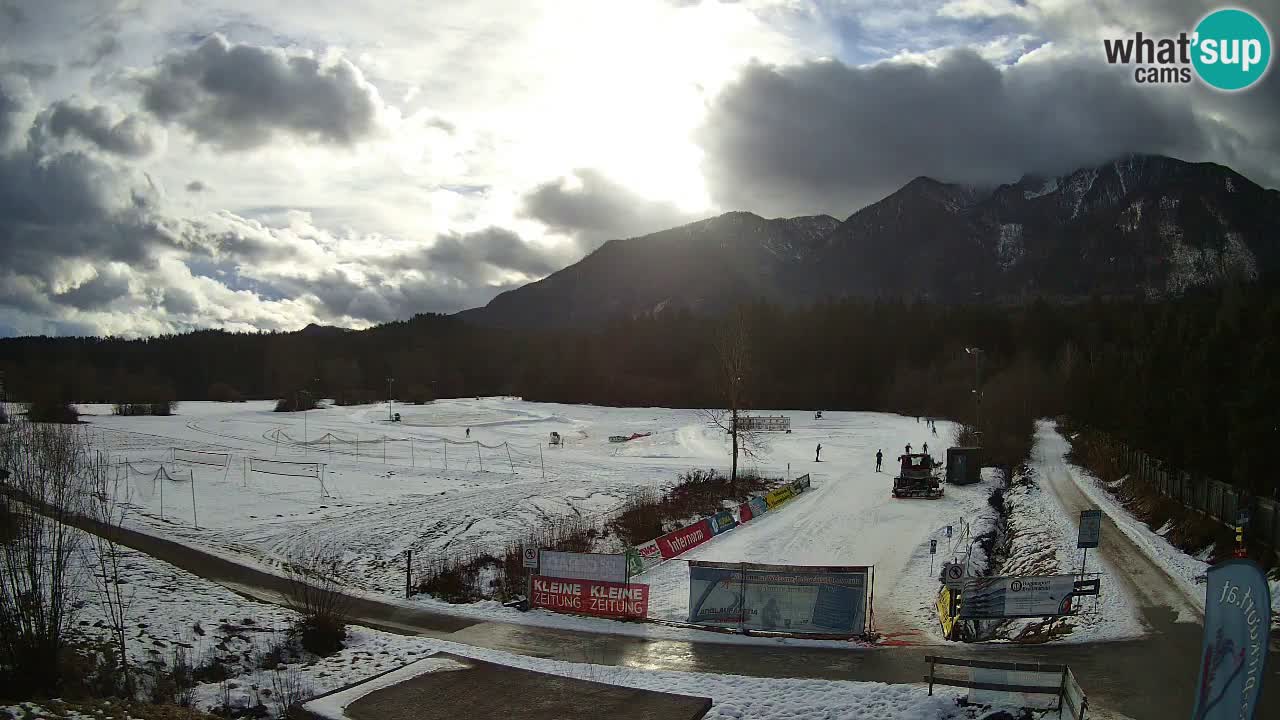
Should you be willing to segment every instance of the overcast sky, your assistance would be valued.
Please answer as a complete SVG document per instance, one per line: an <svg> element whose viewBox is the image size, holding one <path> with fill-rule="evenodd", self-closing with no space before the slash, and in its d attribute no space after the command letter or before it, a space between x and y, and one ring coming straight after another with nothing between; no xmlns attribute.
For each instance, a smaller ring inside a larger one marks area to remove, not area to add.
<svg viewBox="0 0 1280 720"><path fill-rule="evenodd" d="M652 0L223 0L0 0L0 335L77 334L151 335L197 328L296 329L313 322L354 327L481 305L503 290L547 275L611 238L634 236L735 209L772 217L827 213L842 219L918 175L975 183L1013 182L1025 173L1058 173L1134 150L1227 164L1269 188L1280 185L1280 72L1244 93L1222 94L1197 86L1138 86L1129 70L1104 64L1101 37L1186 31L1214 4L1185 0L746 0L739 2ZM1277 35L1280 3L1236 2L1259 13Z"/></svg>

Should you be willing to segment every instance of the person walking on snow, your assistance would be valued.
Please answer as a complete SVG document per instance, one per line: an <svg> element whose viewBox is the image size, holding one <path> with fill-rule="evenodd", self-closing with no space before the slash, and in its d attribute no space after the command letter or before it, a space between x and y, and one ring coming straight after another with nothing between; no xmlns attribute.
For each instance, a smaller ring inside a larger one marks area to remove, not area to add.
<svg viewBox="0 0 1280 720"><path fill-rule="evenodd" d="M470 427L466 428L465 433L466 438L469 439L470 435Z"/></svg>
<svg viewBox="0 0 1280 720"><path fill-rule="evenodd" d="M816 445L815 454L815 462L820 462L820 454L822 447L821 443Z"/></svg>
<svg viewBox="0 0 1280 720"><path fill-rule="evenodd" d="M929 451L927 442L924 442L922 448L922 452L927 455Z"/></svg>
<svg viewBox="0 0 1280 720"><path fill-rule="evenodd" d="M910 443L908 443L905 447L905 452L906 456L911 454L912 447Z"/></svg>
<svg viewBox="0 0 1280 720"><path fill-rule="evenodd" d="M882 462L883 457L882 450L878 448L876 455L876 472L881 472Z"/></svg>

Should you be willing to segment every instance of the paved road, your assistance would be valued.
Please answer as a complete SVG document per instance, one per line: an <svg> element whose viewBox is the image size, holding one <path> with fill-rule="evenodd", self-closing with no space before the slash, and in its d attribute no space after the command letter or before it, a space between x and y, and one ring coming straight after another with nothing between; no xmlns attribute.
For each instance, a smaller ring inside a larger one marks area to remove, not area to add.
<svg viewBox="0 0 1280 720"><path fill-rule="evenodd" d="M890 682L919 682L925 669L924 655L937 654L958 657L1069 663L1093 703L1136 719L1188 716L1197 672L1201 627L1195 623L1173 623L1173 610L1161 613L1154 606L1146 612L1153 634L1139 640L1100 644L1017 646L1007 644L888 647L839 649L773 645L735 645L691 641L661 640L551 629L497 622L482 622L366 598L353 598L354 620L360 624L396 632L434 637L529 656L639 668L722 673L767 677L799 677ZM120 536L121 543L255 599L280 604L288 583L287 579L197 549L143 533L126 530ZM1280 717L1280 658L1273 658L1259 717Z"/></svg>

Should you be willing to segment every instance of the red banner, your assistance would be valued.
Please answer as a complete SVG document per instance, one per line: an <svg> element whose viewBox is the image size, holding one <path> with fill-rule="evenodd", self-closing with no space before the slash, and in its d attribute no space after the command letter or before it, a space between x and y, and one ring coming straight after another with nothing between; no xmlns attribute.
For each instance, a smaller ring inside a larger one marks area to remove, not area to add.
<svg viewBox="0 0 1280 720"><path fill-rule="evenodd" d="M657 539L657 543L662 553L663 557L669 559L677 556L711 539L713 533L708 520L704 519L693 524L667 534Z"/></svg>
<svg viewBox="0 0 1280 720"><path fill-rule="evenodd" d="M646 617L649 588L646 584L623 584L589 580L566 580L535 575L532 579L532 606L548 609L555 612L620 618Z"/></svg>
<svg viewBox="0 0 1280 720"><path fill-rule="evenodd" d="M741 503L739 510L739 523L745 523L753 518L753 513L750 507L749 503Z"/></svg>

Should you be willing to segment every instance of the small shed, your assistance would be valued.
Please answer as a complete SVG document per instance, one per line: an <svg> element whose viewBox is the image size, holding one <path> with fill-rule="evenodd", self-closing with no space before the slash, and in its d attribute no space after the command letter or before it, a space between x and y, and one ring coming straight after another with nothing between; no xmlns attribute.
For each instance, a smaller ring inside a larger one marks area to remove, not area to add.
<svg viewBox="0 0 1280 720"><path fill-rule="evenodd" d="M982 464L982 447L952 447L947 449L946 458L946 479L948 484L965 485L980 482L981 478L980 471Z"/></svg>

